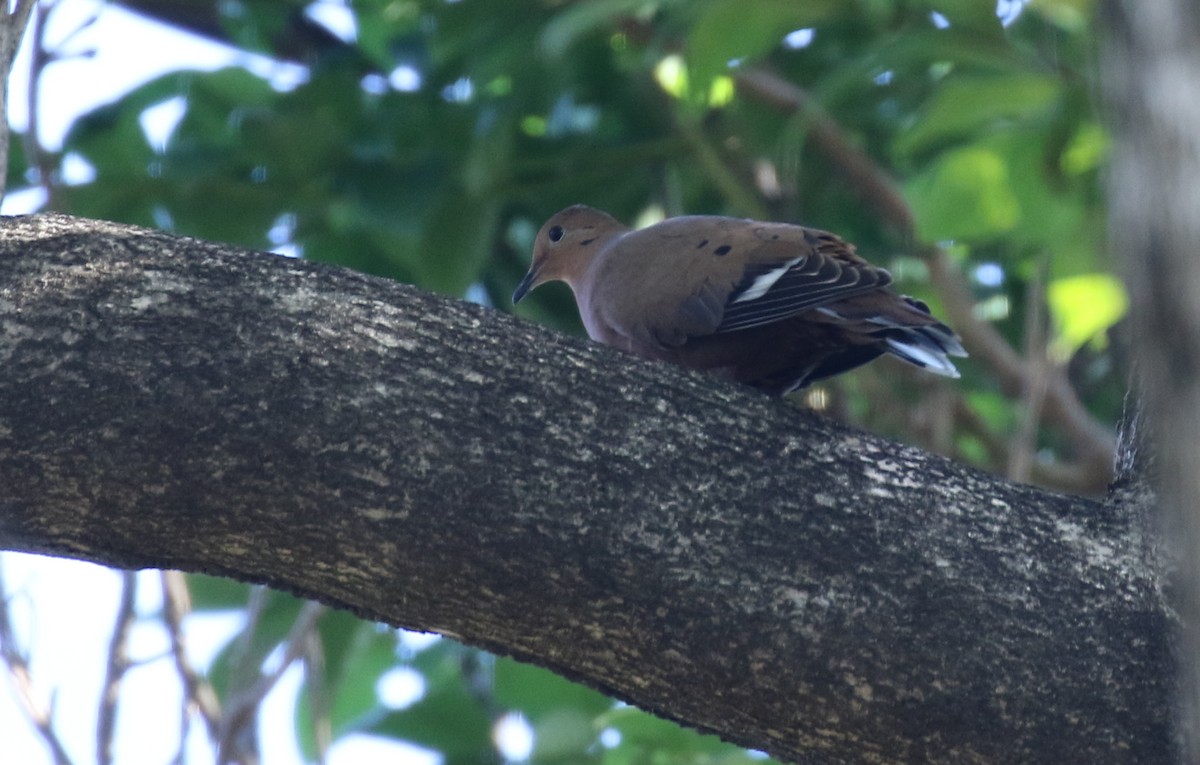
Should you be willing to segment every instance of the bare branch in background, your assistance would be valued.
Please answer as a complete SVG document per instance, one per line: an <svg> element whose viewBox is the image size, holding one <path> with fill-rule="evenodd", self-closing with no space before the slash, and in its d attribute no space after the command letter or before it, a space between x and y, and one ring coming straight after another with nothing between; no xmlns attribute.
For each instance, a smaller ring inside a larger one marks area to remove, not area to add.
<svg viewBox="0 0 1200 765"><path fill-rule="evenodd" d="M38 182L47 195L48 204L53 210L54 165L40 143L40 108L41 74L52 59L45 42L48 18L57 4L45 2L38 5L34 28L30 65L29 84L26 96L27 100L28 123L23 142L27 161L37 169Z"/></svg>
<svg viewBox="0 0 1200 765"><path fill-rule="evenodd" d="M36 0L17 0L15 7L9 12L7 0L0 14L0 168L5 172L0 172L0 200L4 197L7 185L7 175L10 135L7 104L9 75Z"/></svg>
<svg viewBox="0 0 1200 765"><path fill-rule="evenodd" d="M17 643L12 626L9 608L10 598L3 580L3 567L0 565L0 657L7 666L10 679L20 703L28 718L51 752L55 765L71 765L71 760L53 726L53 701L43 703L38 697L30 670L28 659Z"/></svg>
<svg viewBox="0 0 1200 765"><path fill-rule="evenodd" d="M183 620L191 610L189 593L186 578L182 572L164 569L161 573L163 600L163 620L170 638L172 655L184 689L179 760L183 759L183 747L186 740L192 712L198 713L205 724L210 737L215 739L221 714L219 702L211 685L193 667L188 656L183 629Z"/></svg>
<svg viewBox="0 0 1200 765"><path fill-rule="evenodd" d="M264 699L291 665L306 654L314 637L317 621L327 608L319 603L309 601L302 609L283 644L283 654L274 670L266 674L258 675L258 679L243 690L231 696L227 701L218 741L218 765L243 761L246 737L254 735L252 725Z"/></svg>
<svg viewBox="0 0 1200 765"><path fill-rule="evenodd" d="M97 727L97 758L100 765L110 765L113 761L112 748L117 712L120 687L125 673L131 665L128 653L128 643L129 633L136 619L135 607L137 588L137 574L133 571L123 571L122 576L122 585L113 634L109 642L105 678L102 688Z"/></svg>
<svg viewBox="0 0 1200 765"><path fill-rule="evenodd" d="M1037 448L1037 437L1052 362L1047 353L1048 331L1045 307L1046 265L1044 258L1030 282L1026 303L1025 325L1023 335L1025 339L1024 357L1029 373L1018 410L1018 426L1011 440L1011 446L1006 465L1008 478L1017 481L1030 481Z"/></svg>
<svg viewBox="0 0 1200 765"><path fill-rule="evenodd" d="M326 760L328 752L333 743L333 730L331 714L332 702L326 677L325 649L318 633L314 632L303 657L303 668L306 676L305 691L309 700L310 721L313 734L317 764L322 765Z"/></svg>

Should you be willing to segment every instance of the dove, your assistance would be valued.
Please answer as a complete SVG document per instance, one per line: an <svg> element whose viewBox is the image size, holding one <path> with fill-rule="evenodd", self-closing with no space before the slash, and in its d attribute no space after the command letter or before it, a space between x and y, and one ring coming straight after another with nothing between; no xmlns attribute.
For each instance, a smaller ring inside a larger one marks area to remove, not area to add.
<svg viewBox="0 0 1200 765"><path fill-rule="evenodd" d="M531 266L513 294L514 305L540 284L563 280L573 292L583 324L592 339L640 356L700 370L781 396L889 354L932 373L954 378L960 375L950 358L967 356L956 333L934 316L923 302L890 290L891 274L860 257L853 246L832 233L799 225L715 216L679 216L635 231L601 210L578 204L558 212L542 226L535 240Z"/></svg>

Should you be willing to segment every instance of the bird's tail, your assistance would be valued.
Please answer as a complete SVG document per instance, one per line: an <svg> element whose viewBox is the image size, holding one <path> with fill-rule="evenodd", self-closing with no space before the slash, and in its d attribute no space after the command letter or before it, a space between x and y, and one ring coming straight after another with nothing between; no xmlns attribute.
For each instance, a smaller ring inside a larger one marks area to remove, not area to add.
<svg viewBox="0 0 1200 765"><path fill-rule="evenodd" d="M957 379L961 375L949 357L968 357L957 335L948 326L934 319L930 324L915 326L906 326L896 323L883 332L887 352L905 361L937 374ZM903 300L911 307L932 318L928 306L923 302L904 295Z"/></svg>

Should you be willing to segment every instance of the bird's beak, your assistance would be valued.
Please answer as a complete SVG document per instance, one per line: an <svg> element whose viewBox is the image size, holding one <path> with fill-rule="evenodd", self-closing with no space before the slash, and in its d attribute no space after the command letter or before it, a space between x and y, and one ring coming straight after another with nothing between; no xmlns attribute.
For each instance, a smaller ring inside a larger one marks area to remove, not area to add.
<svg viewBox="0 0 1200 765"><path fill-rule="evenodd" d="M515 306L534 286L538 270L536 267L531 267L529 271L517 286L512 297L512 301Z"/></svg>

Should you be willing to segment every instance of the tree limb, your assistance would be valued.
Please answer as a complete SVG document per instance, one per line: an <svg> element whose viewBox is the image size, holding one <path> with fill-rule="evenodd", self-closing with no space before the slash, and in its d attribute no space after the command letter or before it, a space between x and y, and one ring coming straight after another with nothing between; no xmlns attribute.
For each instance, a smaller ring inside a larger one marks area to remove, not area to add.
<svg viewBox="0 0 1200 765"><path fill-rule="evenodd" d="M841 427L781 401L674 367L653 364L481 308L352 272L110 224L51 215L7 220L0 233L0 546L109 563L211 572L287 589L389 624L441 633L551 668L657 713L786 759L817 763L1165 763L1171 760L1168 629L1138 520L1116 507L1014 485L935 456Z"/></svg>

